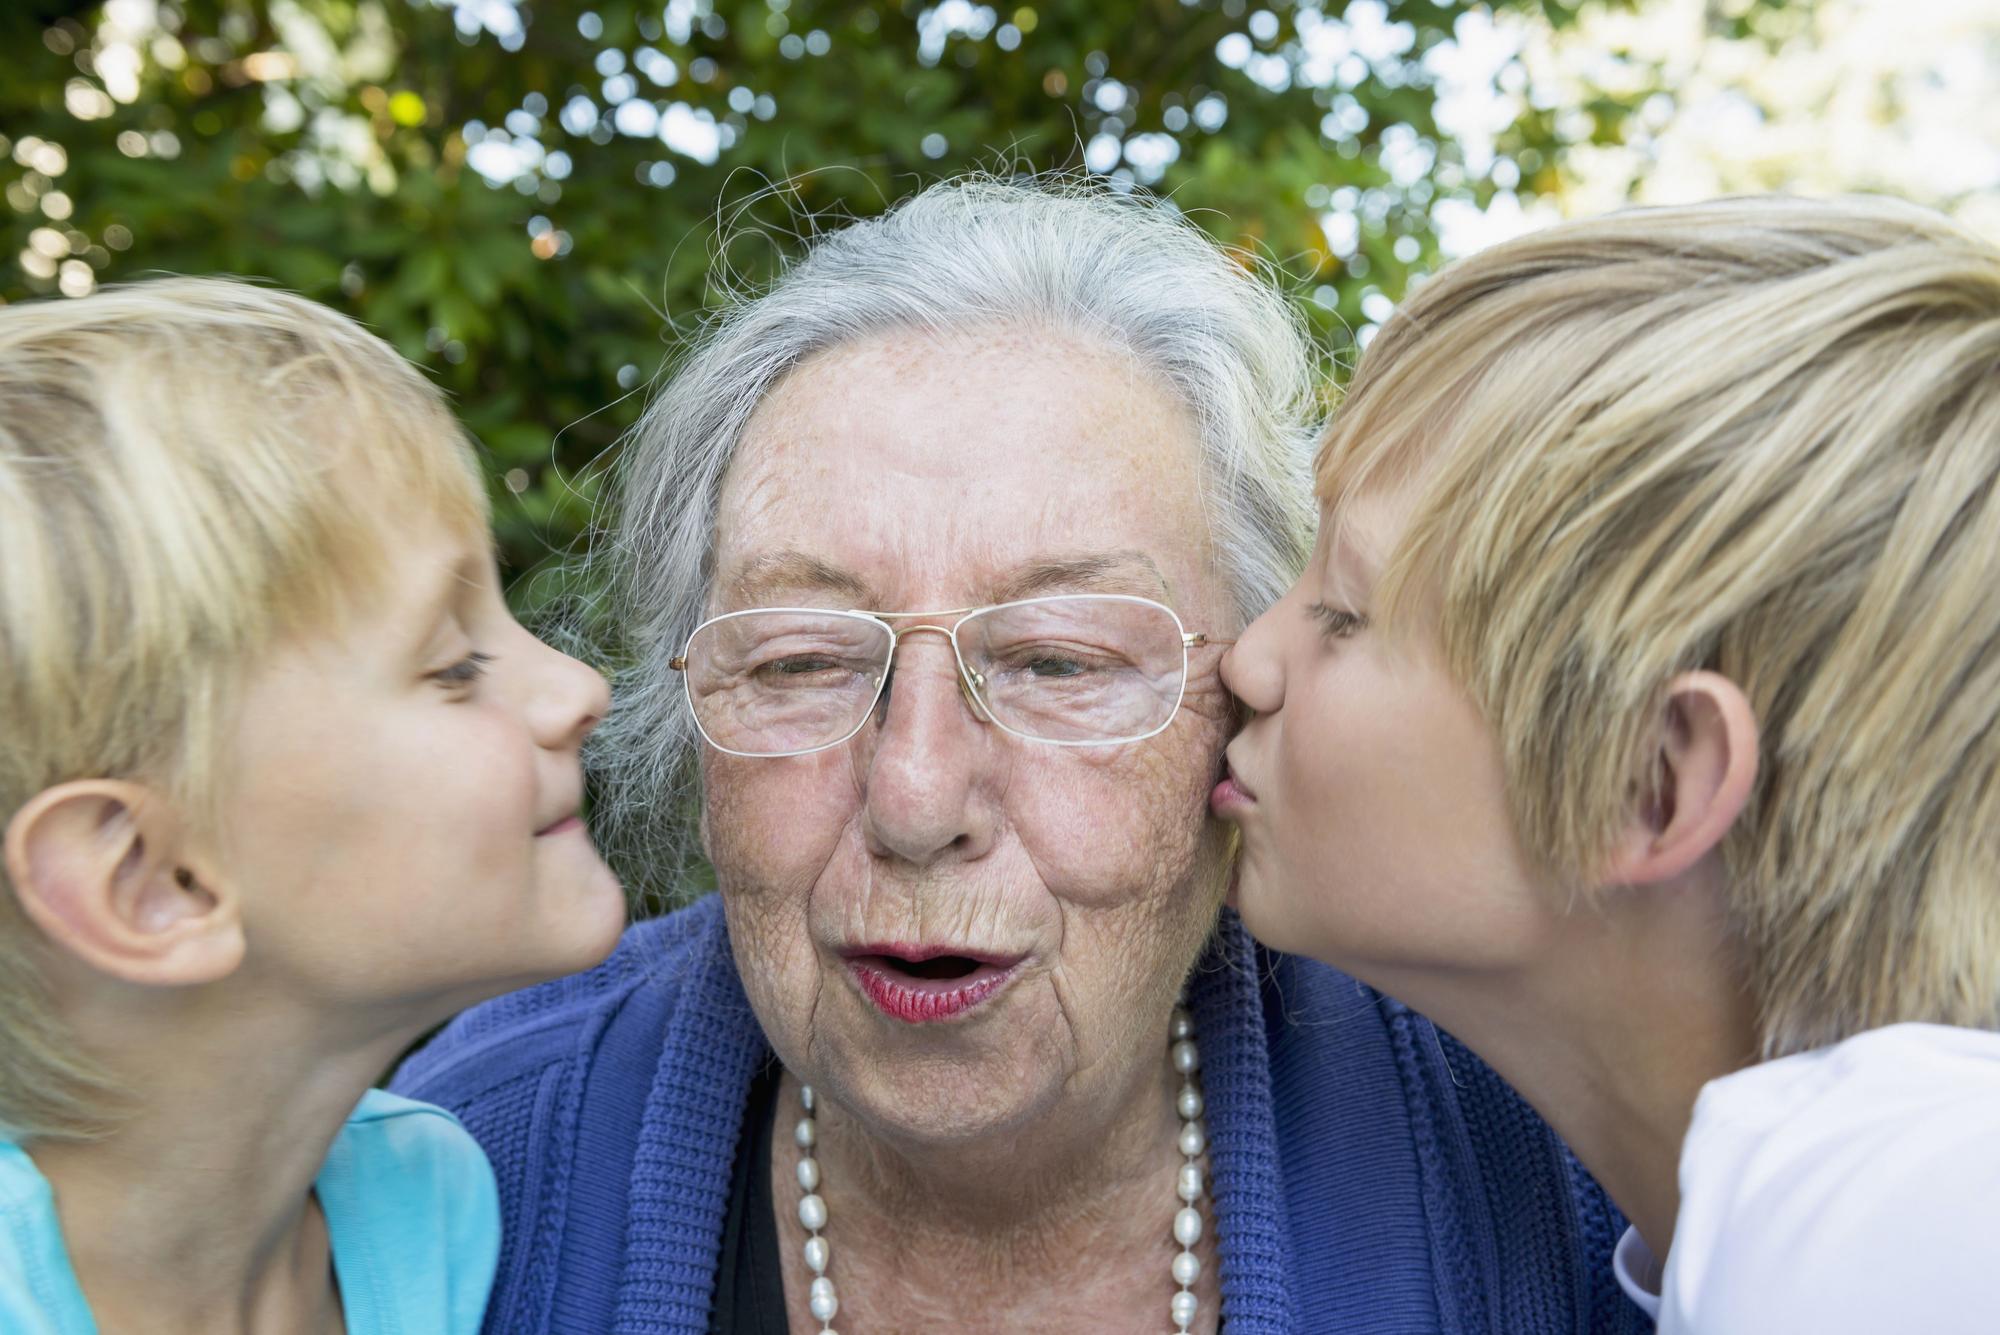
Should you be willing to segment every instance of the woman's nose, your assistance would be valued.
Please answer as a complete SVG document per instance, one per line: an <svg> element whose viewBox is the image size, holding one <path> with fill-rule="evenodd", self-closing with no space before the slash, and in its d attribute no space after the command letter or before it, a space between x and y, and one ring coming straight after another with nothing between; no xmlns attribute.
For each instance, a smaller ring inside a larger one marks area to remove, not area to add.
<svg viewBox="0 0 2000 1335"><path fill-rule="evenodd" d="M1219 670L1223 682L1236 697L1257 714L1276 713L1282 704L1284 691L1283 662L1278 643L1278 618L1287 604L1288 598L1268 609L1247 627L1223 657Z"/></svg>
<svg viewBox="0 0 2000 1335"><path fill-rule="evenodd" d="M862 767L865 833L871 852L923 865L951 858L970 859L982 856L992 845L1001 821L993 766L999 762L997 730L977 715L975 705L962 690L957 663L948 643L906 642L898 651L892 686L878 707L879 717L864 734L856 763Z"/></svg>

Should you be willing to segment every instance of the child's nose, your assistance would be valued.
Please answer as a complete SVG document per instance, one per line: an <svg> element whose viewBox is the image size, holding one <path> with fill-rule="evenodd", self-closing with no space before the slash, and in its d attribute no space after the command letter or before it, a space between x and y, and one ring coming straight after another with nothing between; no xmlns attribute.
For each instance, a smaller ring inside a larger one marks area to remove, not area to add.
<svg viewBox="0 0 2000 1335"><path fill-rule="evenodd" d="M578 747L608 712L611 690L602 672L549 646L542 645L538 687L530 711L530 725L539 744L552 750Z"/></svg>
<svg viewBox="0 0 2000 1335"><path fill-rule="evenodd" d="M1283 601L1261 615L1246 628L1223 657L1219 670L1223 683L1249 708L1260 714L1274 713L1280 708L1283 698L1282 656L1277 652L1275 618L1284 605Z"/></svg>

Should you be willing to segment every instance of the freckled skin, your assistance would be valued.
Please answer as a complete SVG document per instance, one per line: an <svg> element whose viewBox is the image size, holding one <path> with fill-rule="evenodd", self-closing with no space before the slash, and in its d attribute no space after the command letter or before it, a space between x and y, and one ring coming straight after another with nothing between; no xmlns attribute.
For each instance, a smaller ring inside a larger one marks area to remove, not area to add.
<svg viewBox="0 0 2000 1335"><path fill-rule="evenodd" d="M824 1088L869 1134L908 1149L1000 1143L1062 1122L1107 1132L1160 1062L1170 998L1207 933L1222 893L1224 831L1205 808L1231 715L1212 648L1194 650L1182 710L1165 732L1143 742L1099 749L1035 745L977 720L960 694L948 641L922 632L903 640L888 706L848 744L804 757L753 760L706 751L703 824L748 997L787 1068ZM751 423L723 490L717 537L718 588L758 554L787 547L859 574L880 610L952 609L987 603L1008 573L1032 560L1125 548L1146 553L1166 582L1144 592L1175 608L1189 628L1227 637L1235 626L1200 515L1194 428L1175 400L1114 351L1047 334L990 329L948 339L903 334L842 347L801 367L774 389ZM926 940L1029 956L1020 979L991 1003L951 1024L911 1027L880 1016L854 987L834 947L855 941Z"/></svg>

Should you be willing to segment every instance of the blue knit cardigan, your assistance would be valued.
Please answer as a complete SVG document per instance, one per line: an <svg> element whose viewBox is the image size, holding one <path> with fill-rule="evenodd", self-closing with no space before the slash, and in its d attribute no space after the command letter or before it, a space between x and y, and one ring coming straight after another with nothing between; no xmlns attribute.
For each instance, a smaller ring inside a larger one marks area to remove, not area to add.
<svg viewBox="0 0 2000 1335"><path fill-rule="evenodd" d="M1651 1326L1618 1290L1609 1259L1624 1222L1556 1137L1493 1072L1422 1018L1331 969L1258 948L1227 911L1188 991L1202 1050L1223 1319L1227 1335L1328 1331L1392 1335L1640 1335ZM705 1335L748 1085L772 1054L740 986L719 902L712 895L677 913L632 927L613 956L596 970L495 1000L461 1015L397 1073L396 1091L451 1108L485 1147L501 1184L504 1242L485 1329L494 1334Z"/></svg>

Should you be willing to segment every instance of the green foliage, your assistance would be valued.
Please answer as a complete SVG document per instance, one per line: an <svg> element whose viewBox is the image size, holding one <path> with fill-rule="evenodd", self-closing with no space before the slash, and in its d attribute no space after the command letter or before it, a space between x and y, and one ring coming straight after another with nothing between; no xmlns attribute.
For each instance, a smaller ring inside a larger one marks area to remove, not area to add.
<svg viewBox="0 0 2000 1335"><path fill-rule="evenodd" d="M105 5L34 0L0 19L0 301L14 301L162 271L260 276L355 314L433 372L489 452L503 558L516 578L584 534L600 462L634 418L664 355L714 301L717 275L755 283L798 235L800 215L870 215L927 180L966 168L1092 168L1168 194L1218 237L1280 262L1334 350L1438 256L1434 213L1447 199L1480 205L1495 191L1491 158L1438 132L1432 53L1470 6L1412 0L1340 0L1249 11L1242 0L1065 0L997 9L968 3L863 5L817 0L606 0L593 9L541 0L187 0ZM1530 177L1562 149L1548 113L1525 111L1502 139ZM1622 105L1595 108L1598 133L1614 133ZM1553 0L1532 13L1559 22L1571 11ZM533 582L516 579L516 601L533 602Z"/></svg>

